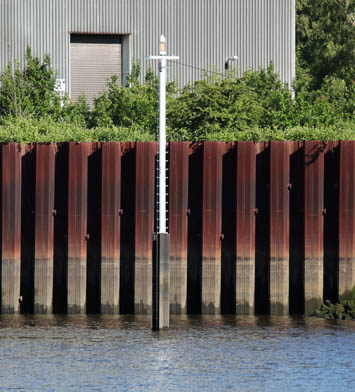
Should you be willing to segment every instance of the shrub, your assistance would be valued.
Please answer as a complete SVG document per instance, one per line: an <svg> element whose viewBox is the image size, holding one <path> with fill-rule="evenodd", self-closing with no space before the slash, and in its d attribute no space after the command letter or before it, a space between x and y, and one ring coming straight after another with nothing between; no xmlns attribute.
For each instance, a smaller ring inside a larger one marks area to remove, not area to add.
<svg viewBox="0 0 355 392"><path fill-rule="evenodd" d="M150 69L145 76L145 83L142 84L139 79L141 70L139 64L133 64L131 75L127 75L128 87L118 86L117 81L117 76L113 76L107 85L108 90L95 99L94 105L89 126L93 127L102 126L134 127L138 126L156 132L158 125L159 85L159 80ZM175 83L168 83L167 88L167 105L169 106L176 92Z"/></svg>
<svg viewBox="0 0 355 392"><path fill-rule="evenodd" d="M17 142L25 144L36 142L67 142L71 141L80 142L137 141L156 141L158 137L149 130L138 126L124 127L98 127L89 129L77 124L55 120L49 117L37 119L33 118L18 118L6 118L0 126L0 142ZM193 135L189 130L183 129L178 131L167 129L167 137L169 141L179 141L183 140L192 141L203 141L207 140L226 141L243 141L292 140L355 140L355 122L344 122L333 126L317 128L313 127L304 127L298 126L284 130L265 128L251 128L246 130L230 129L226 128L221 130L207 132Z"/></svg>
<svg viewBox="0 0 355 392"><path fill-rule="evenodd" d="M271 63L268 68L245 72L241 78L232 71L226 76L204 74L201 80L191 83L178 91L174 82L167 85L167 140L232 140L265 140L354 139L355 115L355 85L350 85L338 78L328 76L318 90L312 89L312 79L308 71L298 66L298 76L294 84L295 99L287 86L281 82ZM108 81L107 90L97 97L91 109L84 96L74 103L66 96L62 107L58 94L54 91L55 75L50 67L50 60L47 55L42 63L31 55L31 51L27 49L25 66L22 71L17 62L14 68L7 67L1 76L0 97L0 141L32 142L37 141L72 141L135 140L157 140L159 80L150 70L146 73L144 83L140 83L140 66L135 64L128 78L128 87L119 86L115 76Z"/></svg>
<svg viewBox="0 0 355 392"><path fill-rule="evenodd" d="M12 65L8 65L0 77L0 115L18 117L32 116L38 118L47 115L58 117L61 111L60 100L58 94L54 91L56 80L55 74L52 69L49 56L45 56L42 64L38 57L33 57L30 48L26 49L26 64L23 70L17 61Z"/></svg>

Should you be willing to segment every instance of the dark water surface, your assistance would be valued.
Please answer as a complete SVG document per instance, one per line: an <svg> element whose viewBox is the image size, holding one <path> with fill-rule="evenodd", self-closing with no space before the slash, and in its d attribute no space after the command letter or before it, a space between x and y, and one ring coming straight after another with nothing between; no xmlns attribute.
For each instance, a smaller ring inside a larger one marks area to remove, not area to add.
<svg viewBox="0 0 355 392"><path fill-rule="evenodd" d="M324 320L310 319L239 317L175 317L171 319L172 328L167 332L153 333L150 329L150 317L104 316L4 316L0 317L0 390L71 391L109 391L113 390L148 391L310 391L355 391L355 322L347 321L333 322Z"/></svg>

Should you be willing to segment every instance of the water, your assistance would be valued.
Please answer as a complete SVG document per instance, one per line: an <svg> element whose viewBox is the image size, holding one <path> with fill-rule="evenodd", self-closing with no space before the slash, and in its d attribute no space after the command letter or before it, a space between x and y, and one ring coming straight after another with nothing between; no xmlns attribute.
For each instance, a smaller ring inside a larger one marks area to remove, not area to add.
<svg viewBox="0 0 355 392"><path fill-rule="evenodd" d="M355 391L355 322L311 319L235 317L175 317L171 319L172 327L168 332L153 333L150 329L150 319L146 317L108 316L4 316L0 317L0 390L49 391L109 391L113 390L150 391L343 391Z"/></svg>

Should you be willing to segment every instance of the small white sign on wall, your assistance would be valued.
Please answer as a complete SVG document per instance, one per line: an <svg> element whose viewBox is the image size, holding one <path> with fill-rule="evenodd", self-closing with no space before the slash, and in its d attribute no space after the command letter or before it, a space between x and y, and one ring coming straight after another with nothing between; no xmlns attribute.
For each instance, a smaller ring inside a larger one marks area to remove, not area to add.
<svg viewBox="0 0 355 392"><path fill-rule="evenodd" d="M61 101L61 106L65 105L64 104L64 99L63 101L65 94L65 79L56 79L56 82L54 90L59 94Z"/></svg>

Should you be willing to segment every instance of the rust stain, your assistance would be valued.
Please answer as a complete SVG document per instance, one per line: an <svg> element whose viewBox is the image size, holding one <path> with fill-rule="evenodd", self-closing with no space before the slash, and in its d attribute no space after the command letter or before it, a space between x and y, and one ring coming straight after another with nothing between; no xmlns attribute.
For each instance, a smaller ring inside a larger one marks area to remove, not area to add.
<svg viewBox="0 0 355 392"><path fill-rule="evenodd" d="M255 222L256 174L256 150L255 145L251 142L238 142L237 149L237 174L236 179L237 183L236 218L236 308L237 314L253 314L254 310L254 292L255 270Z"/></svg>
<svg viewBox="0 0 355 392"><path fill-rule="evenodd" d="M187 257L188 235L188 168L189 142L171 142L169 150L169 212L169 231L171 236L170 249L171 270L170 271L170 306L172 314L186 313L187 307Z"/></svg>
<svg viewBox="0 0 355 392"><path fill-rule="evenodd" d="M117 142L102 143L102 174L101 209L101 224L102 230L101 234L102 238L101 243L102 250L101 254L102 258L109 260L118 260L120 256L120 226L121 204L121 144Z"/></svg>
<svg viewBox="0 0 355 392"><path fill-rule="evenodd" d="M289 276L289 197L290 185L289 187L290 167L289 156L290 146L290 142L272 141L270 144L270 310L271 314L288 314Z"/></svg>
<svg viewBox="0 0 355 392"><path fill-rule="evenodd" d="M203 152L203 191L202 214L202 313L209 314L218 314L220 310L221 278L221 244L222 212L222 160L225 144L220 142L205 142Z"/></svg>
<svg viewBox="0 0 355 392"><path fill-rule="evenodd" d="M304 213L305 256L304 280L305 290L305 309L306 313L310 313L316 307L320 305L323 295L323 237L324 219L323 215L324 209L324 152L326 148L325 143L314 141L305 141L305 155L304 180L305 186L304 190L305 194L304 199Z"/></svg>
<svg viewBox="0 0 355 392"><path fill-rule="evenodd" d="M2 231L2 259L11 260L19 260L21 251L21 154L22 156L20 146L16 143L2 144Z"/></svg>
<svg viewBox="0 0 355 392"><path fill-rule="evenodd" d="M152 236L154 228L154 206L155 184L155 159L157 151L157 144L153 142L136 142L136 173L135 218L135 313L140 314L148 314L151 312L152 295Z"/></svg>
<svg viewBox="0 0 355 392"><path fill-rule="evenodd" d="M69 143L69 158L68 205L68 254L69 258L78 259L82 260L86 258L86 239L85 237L87 233L87 194L88 156L92 147L92 143Z"/></svg>
<svg viewBox="0 0 355 392"><path fill-rule="evenodd" d="M340 141L340 187L339 210L339 297L351 297L355 288L355 199L355 141Z"/></svg>
<svg viewBox="0 0 355 392"><path fill-rule="evenodd" d="M54 196L55 174L55 157L56 149L54 144L36 144L36 186L35 217L35 258L43 260L53 260L53 246L54 224Z"/></svg>

